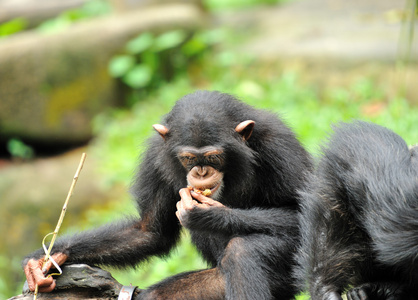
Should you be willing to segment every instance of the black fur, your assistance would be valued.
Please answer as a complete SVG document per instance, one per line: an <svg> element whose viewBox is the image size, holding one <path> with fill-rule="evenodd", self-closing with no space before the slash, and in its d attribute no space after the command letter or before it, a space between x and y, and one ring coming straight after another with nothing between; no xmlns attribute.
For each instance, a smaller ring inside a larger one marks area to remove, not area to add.
<svg viewBox="0 0 418 300"><path fill-rule="evenodd" d="M224 173L224 188L219 201L227 207L213 207L208 210L193 210L188 221L192 240L211 268L207 270L178 274L141 292L139 299L291 299L297 293L291 279L292 256L298 244L298 220L297 189L302 188L306 174L311 168L310 157L297 140L291 130L273 114L247 105L226 94L215 92L201 91L186 96L177 102L170 113L165 116L163 123L170 130L164 141L157 133L149 139L149 145L132 189L138 205L141 219L128 220L59 240L54 247L54 252L65 252L69 257L68 262L107 265L121 267L134 266L152 255L166 255L178 241L181 227L175 215L176 202L180 200L178 191L186 186L186 171L177 159L177 148L185 146L201 147L213 145L224 149L225 163L220 167ZM233 129L244 120L255 120L255 129L247 142ZM40 257L39 252L28 257Z"/></svg>
<svg viewBox="0 0 418 300"><path fill-rule="evenodd" d="M308 186L302 193L301 235L302 243L299 253L300 266L296 273L303 288L308 289L313 300L341 299L341 293L354 286L347 294L349 299L418 299L418 147L409 149L404 140L393 132L383 127L365 122L357 121L351 124L341 124L334 129L335 133L331 136L315 171L310 177Z"/></svg>

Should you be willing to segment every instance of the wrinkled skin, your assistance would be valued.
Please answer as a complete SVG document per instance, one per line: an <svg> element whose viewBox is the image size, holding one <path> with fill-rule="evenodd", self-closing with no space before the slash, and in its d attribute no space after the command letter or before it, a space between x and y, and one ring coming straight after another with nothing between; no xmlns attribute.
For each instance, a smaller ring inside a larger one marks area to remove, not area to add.
<svg viewBox="0 0 418 300"><path fill-rule="evenodd" d="M223 207L225 206L221 203L203 195L195 192L187 188L182 188L179 192L181 199L176 205L177 208L176 215L182 225L186 228L188 228L188 216L191 210L196 209L206 209L210 207Z"/></svg>
<svg viewBox="0 0 418 300"><path fill-rule="evenodd" d="M37 260L33 259L29 259L25 264L24 271L28 282L29 290L34 291L37 284L39 288L39 292L51 292L55 287L55 280L51 277L44 277L53 266L52 261L48 260L43 269L42 268L44 261L44 257ZM51 257L58 265L62 265L67 259L67 255L60 253L54 253Z"/></svg>

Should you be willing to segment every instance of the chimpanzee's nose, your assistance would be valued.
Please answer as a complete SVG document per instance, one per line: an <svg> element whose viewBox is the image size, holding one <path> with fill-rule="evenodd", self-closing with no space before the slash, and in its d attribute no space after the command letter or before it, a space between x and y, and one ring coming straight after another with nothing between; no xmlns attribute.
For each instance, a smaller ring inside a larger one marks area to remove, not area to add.
<svg viewBox="0 0 418 300"><path fill-rule="evenodd" d="M203 166L204 167L199 166L195 166L191 171L192 176L195 177L205 177L208 173L208 172L207 168Z"/></svg>

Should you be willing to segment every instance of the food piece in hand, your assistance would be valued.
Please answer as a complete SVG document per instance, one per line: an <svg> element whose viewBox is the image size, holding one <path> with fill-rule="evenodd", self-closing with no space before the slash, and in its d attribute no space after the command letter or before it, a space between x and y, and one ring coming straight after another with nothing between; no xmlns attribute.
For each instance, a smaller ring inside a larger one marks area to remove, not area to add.
<svg viewBox="0 0 418 300"><path fill-rule="evenodd" d="M189 186L186 187L190 190L192 190L196 193L201 194L207 197L209 197L212 193L210 189L207 189L203 190Z"/></svg>
<svg viewBox="0 0 418 300"><path fill-rule="evenodd" d="M209 197L212 193L210 189L204 189L206 190L202 191L202 195L205 195L203 196Z"/></svg>

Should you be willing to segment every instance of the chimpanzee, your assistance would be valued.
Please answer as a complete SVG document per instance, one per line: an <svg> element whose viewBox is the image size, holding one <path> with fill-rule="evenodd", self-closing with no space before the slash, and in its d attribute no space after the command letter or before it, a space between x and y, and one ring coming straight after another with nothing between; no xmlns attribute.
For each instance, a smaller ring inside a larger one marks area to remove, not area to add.
<svg viewBox="0 0 418 300"><path fill-rule="evenodd" d="M309 177L307 186L302 190L301 211L301 246L298 257L300 264L296 272L301 284L309 291L313 300L338 300L346 290L348 300L367 299L400 299L405 300L418 299L418 147L409 149L402 138L388 129L374 124L360 121L349 123L342 123L334 128L334 132L323 149L323 154L315 170Z"/></svg>
<svg viewBox="0 0 418 300"><path fill-rule="evenodd" d="M296 291L292 281L291 270L294 263L293 256L299 242L298 223L298 193L311 169L311 158L298 141L292 131L272 113L254 108L241 102L230 95L217 92L199 91L181 98L165 117L163 123L152 126L158 133L151 137L132 190L137 202L140 216L69 237L58 239L53 248L53 257L60 263L85 263L121 267L134 266L153 255L162 256L167 255L179 239L180 230L182 226L190 230L192 241L211 268L178 274L141 291L137 299L292 299ZM31 290L38 283L41 291L51 291L55 285L51 279L45 279L40 268L43 252L38 250L24 260L24 268Z"/></svg>

